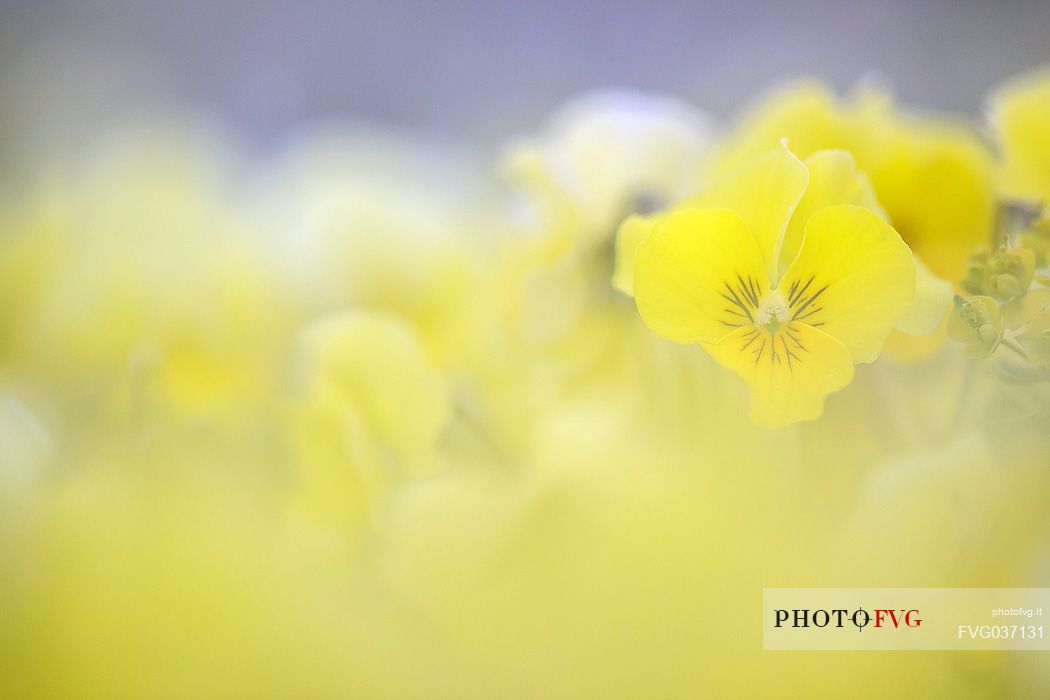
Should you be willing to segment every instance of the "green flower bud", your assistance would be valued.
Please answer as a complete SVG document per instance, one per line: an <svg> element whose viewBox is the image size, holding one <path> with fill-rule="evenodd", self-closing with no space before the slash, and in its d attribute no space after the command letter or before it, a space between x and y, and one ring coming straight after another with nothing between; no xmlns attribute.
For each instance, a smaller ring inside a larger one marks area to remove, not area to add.
<svg viewBox="0 0 1050 700"><path fill-rule="evenodd" d="M990 275L985 286L991 296L995 298L1004 300L1018 297L1022 295L1023 291L1019 281L1014 277L1008 274Z"/></svg>
<svg viewBox="0 0 1050 700"><path fill-rule="evenodd" d="M991 252L978 252L971 259L967 275L961 285L968 291L974 294L989 296L999 301L1007 301L1023 296L1031 283L1036 265L1036 255L1034 250L1026 248L1002 249Z"/></svg>
<svg viewBox="0 0 1050 700"><path fill-rule="evenodd" d="M961 286L967 291L973 294L980 294L984 287L984 283L987 276L988 259L992 253L984 249L979 249L971 254L968 264L967 274L961 282Z"/></svg>
<svg viewBox="0 0 1050 700"><path fill-rule="evenodd" d="M1002 339L1004 331L1004 320L996 300L988 296L979 295L964 299L955 296L955 310L949 318L947 330L952 339L965 345L963 352L966 357L977 359L988 357L993 353Z"/></svg>

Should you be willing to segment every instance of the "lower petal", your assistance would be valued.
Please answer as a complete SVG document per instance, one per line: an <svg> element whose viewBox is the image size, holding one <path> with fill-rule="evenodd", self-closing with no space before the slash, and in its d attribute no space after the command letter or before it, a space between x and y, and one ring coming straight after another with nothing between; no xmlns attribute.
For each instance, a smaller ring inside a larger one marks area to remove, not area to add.
<svg viewBox="0 0 1050 700"><path fill-rule="evenodd" d="M854 376L853 361L847 348L832 336L814 327L795 322L771 331L752 327L739 329L716 343L704 346L717 361L747 381L751 391L751 420L758 424L771 427L820 418L826 396L847 386Z"/></svg>

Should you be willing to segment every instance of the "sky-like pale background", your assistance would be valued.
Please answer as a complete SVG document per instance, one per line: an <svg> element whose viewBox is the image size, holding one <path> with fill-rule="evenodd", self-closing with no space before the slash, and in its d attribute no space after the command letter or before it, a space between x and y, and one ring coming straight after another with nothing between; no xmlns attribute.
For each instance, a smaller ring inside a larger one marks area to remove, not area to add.
<svg viewBox="0 0 1050 700"><path fill-rule="evenodd" d="M987 87L1006 75L1050 60L1050 2L952 0L701 2L674 0L647 2L541 0L477 2L395 0L360 2L325 0L122 0L0 0L0 135L11 144L32 131L56 148L76 143L116 115L173 103L214 116L250 142L267 145L306 123L344 117L423 130L460 140L488 143L533 124L557 102L585 88L626 86L675 92L720 115L729 115L776 81L800 74L820 75L843 89L864 73L875 72L891 82L902 100L922 106L976 112Z"/></svg>

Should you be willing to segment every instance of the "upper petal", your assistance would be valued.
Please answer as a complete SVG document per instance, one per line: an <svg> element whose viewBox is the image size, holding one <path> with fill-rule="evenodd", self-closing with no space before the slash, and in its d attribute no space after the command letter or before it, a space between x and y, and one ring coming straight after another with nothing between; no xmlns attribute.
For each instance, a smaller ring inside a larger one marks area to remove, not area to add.
<svg viewBox="0 0 1050 700"><path fill-rule="evenodd" d="M751 322L768 287L758 244L736 212L723 209L685 209L660 218L655 224L650 235L637 246L634 270L634 291L636 303L643 320L657 333L678 343L714 342L736 328Z"/></svg>
<svg viewBox="0 0 1050 700"><path fill-rule="evenodd" d="M842 341L856 362L871 362L878 356L895 321L915 298L916 270L911 251L894 229L872 211L851 205L841 205L826 208L813 214L807 222L804 240L798 256L786 272L778 288L788 301L793 320L804 322L820 329Z"/></svg>
<svg viewBox="0 0 1050 700"><path fill-rule="evenodd" d="M700 208L717 207L733 210L739 215L759 243L767 278L774 281L777 277L779 252L787 224L806 189L809 177L806 167L783 143L777 148L747 161L737 168L715 179L697 196L688 200L687 205Z"/></svg>

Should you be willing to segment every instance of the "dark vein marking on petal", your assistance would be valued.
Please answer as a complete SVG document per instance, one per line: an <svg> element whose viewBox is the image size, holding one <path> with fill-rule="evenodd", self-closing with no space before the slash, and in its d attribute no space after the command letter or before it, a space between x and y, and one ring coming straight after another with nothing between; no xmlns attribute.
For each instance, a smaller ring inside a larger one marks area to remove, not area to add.
<svg viewBox="0 0 1050 700"><path fill-rule="evenodd" d="M797 309L792 319L793 320L798 319L799 315L807 309L828 287L828 285L824 285L823 287L808 297L806 301Z"/></svg>
<svg viewBox="0 0 1050 700"><path fill-rule="evenodd" d="M804 294L814 280L811 276L809 279L801 289L797 290L795 294L789 298L789 306L793 306Z"/></svg>

